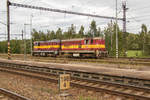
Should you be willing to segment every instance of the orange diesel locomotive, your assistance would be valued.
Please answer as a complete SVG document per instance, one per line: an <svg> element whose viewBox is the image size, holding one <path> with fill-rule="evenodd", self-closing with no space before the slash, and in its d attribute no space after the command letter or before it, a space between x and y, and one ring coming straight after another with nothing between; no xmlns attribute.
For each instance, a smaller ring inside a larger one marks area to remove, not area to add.
<svg viewBox="0 0 150 100"><path fill-rule="evenodd" d="M38 41L34 42L34 49L32 53L34 57L36 55L41 56L66 56L83 57L106 57L108 53L107 52L105 46L105 40L99 37L95 38L86 38L76 39L60 40L43 41Z"/></svg>

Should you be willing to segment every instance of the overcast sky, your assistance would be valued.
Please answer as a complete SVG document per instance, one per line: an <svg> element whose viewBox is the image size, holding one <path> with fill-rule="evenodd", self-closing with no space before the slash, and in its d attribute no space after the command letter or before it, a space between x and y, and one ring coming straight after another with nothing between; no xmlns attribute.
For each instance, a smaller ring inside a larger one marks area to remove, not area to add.
<svg viewBox="0 0 150 100"><path fill-rule="evenodd" d="M28 9L16 7L10 7L11 17L11 23L13 23L11 26L11 34L19 34L21 33L21 32L24 28L24 24L31 24L30 23L30 16L33 15L33 28L37 29L38 30L46 31L48 29L52 30L56 30L59 27L63 29L63 31L67 30L68 27L72 24L76 25L77 32L81 25L84 25L86 31L87 30L88 30L90 22L95 19L97 23L97 26L102 28L106 27L108 22L110 22L110 19L101 19L89 17L79 16L75 15L63 14L51 12L35 10ZM52 8L67 10L72 11L87 13L93 14L97 14L103 16L111 16L115 17L115 1L117 0L10 0L11 2L25 4L37 6ZM129 32L138 33L140 30L141 24L146 24L150 29L150 18L149 20L150 14L149 12L150 8L150 0L127 0L127 6L129 9L127 13L128 22L127 23L127 31ZM6 23L6 0L0 0L0 22ZM122 0L118 0L118 11L119 17L122 17ZM0 34L2 34L6 33L6 26L0 23ZM27 25L26 28L27 33L27 37L30 37L29 31L30 27L31 26ZM122 21L119 21L120 28L122 29ZM4 35L0 35L0 41L1 40L6 38L1 38L1 37L5 37ZM11 36L11 38L15 38L17 36ZM19 39L19 35L18 36Z"/></svg>

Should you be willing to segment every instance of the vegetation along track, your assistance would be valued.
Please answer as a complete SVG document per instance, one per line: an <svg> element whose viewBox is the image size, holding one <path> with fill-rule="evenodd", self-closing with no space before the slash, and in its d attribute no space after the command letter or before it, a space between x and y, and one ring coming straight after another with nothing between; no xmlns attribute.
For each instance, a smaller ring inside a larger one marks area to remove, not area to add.
<svg viewBox="0 0 150 100"><path fill-rule="evenodd" d="M2 88L0 88L0 100L31 100L27 98L19 95L17 94Z"/></svg>
<svg viewBox="0 0 150 100"><path fill-rule="evenodd" d="M143 81L146 85L141 85L137 84L139 81L135 82L133 78L131 83L131 79L130 79L126 77L126 82L127 84L120 82L124 80L119 80L122 78L117 77L116 81L112 81L108 79L112 79L115 80L115 76L97 75L93 73L89 73L83 72L72 71L61 69L53 69L41 67L32 66L20 64L4 63L0 63L0 71L4 71L6 72L18 74L32 77L37 78L48 81L51 81L57 83L58 81L58 75L60 74L67 73L71 75L71 85L76 87L83 88L84 88L98 92L102 92L110 94L116 95L127 98L132 98L136 100L150 100L150 88L148 84L150 83L148 80L146 83ZM101 79L98 79L98 77L100 78L101 76ZM129 81L128 83L127 81L128 79ZM134 83L136 83L136 84L132 84Z"/></svg>

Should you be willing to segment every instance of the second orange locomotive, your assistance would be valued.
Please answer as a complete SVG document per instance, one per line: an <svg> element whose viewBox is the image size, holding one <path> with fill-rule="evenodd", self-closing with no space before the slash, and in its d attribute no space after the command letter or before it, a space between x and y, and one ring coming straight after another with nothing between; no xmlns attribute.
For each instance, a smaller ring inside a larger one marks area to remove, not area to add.
<svg viewBox="0 0 150 100"><path fill-rule="evenodd" d="M107 56L107 52L105 46L105 40L99 37L95 38L86 38L76 39L60 40L43 41L38 41L34 42L34 49L32 53L33 55L44 56L61 56L65 55L66 56L83 57L105 57Z"/></svg>

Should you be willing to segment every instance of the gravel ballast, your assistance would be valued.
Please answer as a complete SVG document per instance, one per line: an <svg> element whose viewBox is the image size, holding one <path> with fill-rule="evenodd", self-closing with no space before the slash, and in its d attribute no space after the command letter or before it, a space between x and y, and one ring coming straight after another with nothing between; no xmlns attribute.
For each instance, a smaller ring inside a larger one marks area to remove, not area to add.
<svg viewBox="0 0 150 100"><path fill-rule="evenodd" d="M62 97L60 97L60 93L58 92L58 88L57 84L52 83L50 82L39 80L37 79L24 76L21 76L4 72L0 72L0 88L3 88L9 90L13 92L15 92L21 95L31 99L32 100L63 100L65 99ZM71 88L71 89L67 91L67 92L72 95L68 97L65 100L123 100L119 98L121 97L112 96L107 94L101 93L97 93L92 91L88 91L84 89L75 88Z"/></svg>

